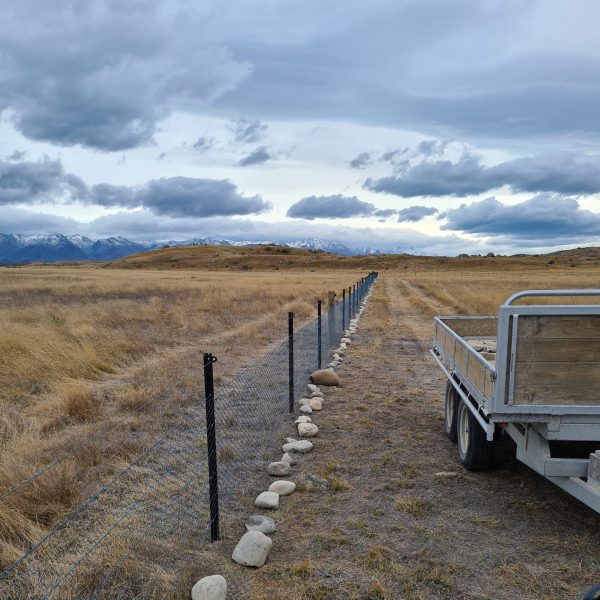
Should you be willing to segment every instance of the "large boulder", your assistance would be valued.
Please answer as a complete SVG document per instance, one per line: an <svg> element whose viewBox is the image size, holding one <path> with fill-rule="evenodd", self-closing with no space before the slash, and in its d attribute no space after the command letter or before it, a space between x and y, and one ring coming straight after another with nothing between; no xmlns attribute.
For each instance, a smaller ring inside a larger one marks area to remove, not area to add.
<svg viewBox="0 0 600 600"><path fill-rule="evenodd" d="M340 386L340 381L338 375L334 372L330 370L326 369L322 369L314 372L310 377L311 382L317 385L330 386Z"/></svg>
<svg viewBox="0 0 600 600"><path fill-rule="evenodd" d="M236 546L232 555L232 559L237 563L244 566L258 567L262 567L265 563L272 545L272 540L260 531L247 531L242 537Z"/></svg>
<svg viewBox="0 0 600 600"><path fill-rule="evenodd" d="M192 600L226 600L227 592L227 583L224 577L220 575L212 575L200 579L193 587L191 592Z"/></svg>

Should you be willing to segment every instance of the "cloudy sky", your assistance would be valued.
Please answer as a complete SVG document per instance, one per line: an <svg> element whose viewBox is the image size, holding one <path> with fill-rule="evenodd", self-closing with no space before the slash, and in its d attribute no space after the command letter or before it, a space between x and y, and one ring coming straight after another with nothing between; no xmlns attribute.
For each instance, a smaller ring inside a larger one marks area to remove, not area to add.
<svg viewBox="0 0 600 600"><path fill-rule="evenodd" d="M420 253L527 252L600 243L600 37L597 33L600 5L593 0L342 0L193 0L96 0L86 3L75 0L0 0L3 22L0 32L0 231L26 233L63 232L96 236L121 235L136 240L165 240L207 236L246 240L290 240L312 237L334 240L356 247L398 248Z"/></svg>

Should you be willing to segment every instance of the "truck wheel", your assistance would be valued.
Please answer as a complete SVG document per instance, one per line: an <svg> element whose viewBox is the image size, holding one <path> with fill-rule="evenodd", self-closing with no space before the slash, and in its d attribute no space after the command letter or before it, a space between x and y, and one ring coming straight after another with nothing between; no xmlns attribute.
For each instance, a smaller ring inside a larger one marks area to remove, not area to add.
<svg viewBox="0 0 600 600"><path fill-rule="evenodd" d="M457 414L460 399L456 391L450 382L447 382L445 397L445 428L448 438L455 443L457 442Z"/></svg>
<svg viewBox="0 0 600 600"><path fill-rule="evenodd" d="M494 442L487 441L485 432L469 409L464 400L461 400L458 408L457 417L457 431L459 455L460 461L465 468L471 471L481 471L489 469L492 465L494 449Z"/></svg>

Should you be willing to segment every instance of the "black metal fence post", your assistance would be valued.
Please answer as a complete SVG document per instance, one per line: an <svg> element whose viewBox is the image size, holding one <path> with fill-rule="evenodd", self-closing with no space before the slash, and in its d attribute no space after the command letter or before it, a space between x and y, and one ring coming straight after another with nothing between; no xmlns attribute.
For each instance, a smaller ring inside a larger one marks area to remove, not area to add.
<svg viewBox="0 0 600 600"><path fill-rule="evenodd" d="M318 330L317 334L318 338L318 369L321 369L322 363L322 321L321 317L322 311L322 305L321 300L318 300L317 307L317 315L318 313L317 322Z"/></svg>
<svg viewBox="0 0 600 600"><path fill-rule="evenodd" d="M205 401L206 419L207 445L209 480L210 527L211 533L211 542L219 540L219 509L216 435L214 403L214 389L213 366L217 359L210 353L204 353L204 360Z"/></svg>
<svg viewBox="0 0 600 600"><path fill-rule="evenodd" d="M342 329L344 332L346 328L345 325L345 312L346 296L346 292L345 287L342 292Z"/></svg>
<svg viewBox="0 0 600 600"><path fill-rule="evenodd" d="M293 413L294 407L294 312L288 312L288 350L289 372L289 413Z"/></svg>

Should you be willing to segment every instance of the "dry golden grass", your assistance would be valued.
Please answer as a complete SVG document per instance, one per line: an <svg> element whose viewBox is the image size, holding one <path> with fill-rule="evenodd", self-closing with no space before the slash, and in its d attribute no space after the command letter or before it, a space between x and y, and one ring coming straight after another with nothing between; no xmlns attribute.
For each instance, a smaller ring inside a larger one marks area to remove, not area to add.
<svg viewBox="0 0 600 600"><path fill-rule="evenodd" d="M337 292L367 273L342 270L324 273L301 271L241 272L233 276L229 272L115 270L94 266L37 266L0 269L0 495L47 467L51 469L0 503L0 567L9 564L41 534L81 503L84 498L141 451L154 436L172 422L202 389L201 369L202 353L210 350L219 357L218 378L222 379L287 335L287 311L296 313L298 325L315 315L317 298L325 301L329 289ZM234 460L232 448L222 447L220 460ZM56 459L62 459L60 466L51 466Z"/></svg>

